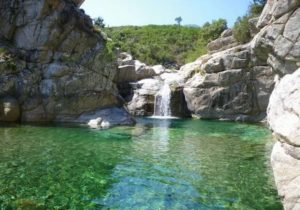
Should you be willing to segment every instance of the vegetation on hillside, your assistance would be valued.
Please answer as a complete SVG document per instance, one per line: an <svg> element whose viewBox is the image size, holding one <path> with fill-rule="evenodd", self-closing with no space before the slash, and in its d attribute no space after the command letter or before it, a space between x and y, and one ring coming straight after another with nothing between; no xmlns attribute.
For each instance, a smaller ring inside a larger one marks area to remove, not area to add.
<svg viewBox="0 0 300 210"><path fill-rule="evenodd" d="M235 38L239 43L246 43L250 41L251 40L251 36L250 29L249 21L251 18L258 17L261 13L267 1L268 0L253 0L253 3L250 4L247 14L242 17L238 17L233 29Z"/></svg>
<svg viewBox="0 0 300 210"><path fill-rule="evenodd" d="M227 24L226 20L222 19L205 24L201 27L189 27L180 25L182 18L178 16L175 20L178 25L163 25L133 26L109 27L105 27L103 18L99 17L94 20L95 31L105 32L110 39L107 45L109 53L117 50L116 49L130 53L135 58L150 65L161 64L169 68L177 68L186 63L193 61L207 52L207 44L211 41L219 37L222 32L227 28ZM248 11L246 15L237 19L233 29L236 40L240 43L246 43L250 41L251 37L249 19L256 17L260 15L267 0L253 0L249 7Z"/></svg>
<svg viewBox="0 0 300 210"><path fill-rule="evenodd" d="M94 25L100 28L104 28L105 26L104 19L102 17L98 17L94 19L93 20Z"/></svg>
<svg viewBox="0 0 300 210"><path fill-rule="evenodd" d="M162 64L167 67L171 68L174 67L178 67L188 62L193 61L200 56L206 53L206 47L209 42L219 37L222 32L227 28L227 22L223 19L219 19L219 20L204 24L202 27L187 27L175 25L164 25L160 26L156 25L151 25L140 27L134 26L130 26L106 28L103 29L106 34L112 39L108 44L111 49L115 49L119 48L121 51L125 51L130 53L137 59L150 65L158 64Z"/></svg>

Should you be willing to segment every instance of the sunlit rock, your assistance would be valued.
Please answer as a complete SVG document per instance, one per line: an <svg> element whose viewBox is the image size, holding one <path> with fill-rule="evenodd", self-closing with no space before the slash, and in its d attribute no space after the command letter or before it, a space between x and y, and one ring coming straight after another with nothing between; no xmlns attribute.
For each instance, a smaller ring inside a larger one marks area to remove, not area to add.
<svg viewBox="0 0 300 210"><path fill-rule="evenodd" d="M106 129L110 127L111 126L109 122L107 121L102 121L101 124L101 128L105 128Z"/></svg>
<svg viewBox="0 0 300 210"><path fill-rule="evenodd" d="M102 122L103 122L102 118L96 118L98 119L93 119L88 122L88 124L91 128L95 129L103 127L102 126Z"/></svg>
<svg viewBox="0 0 300 210"><path fill-rule="evenodd" d="M282 197L285 209L299 209L300 207L300 152L300 84L300 69L291 75L287 75L277 84L273 93L270 99L270 103L268 109L268 122L274 134L278 141L274 147L272 155L272 164L276 182L280 196Z"/></svg>
<svg viewBox="0 0 300 210"><path fill-rule="evenodd" d="M118 107L122 105L114 79L117 72L117 66L114 58L107 53L105 36L95 30L91 18L84 13L79 7L84 0L58 0L49 1L45 0L37 1L30 0L26 1L10 0L0 1L1 53L5 48L10 54L6 60L1 58L0 67L0 96L13 96L19 103L22 122L39 122L43 121L58 122L77 122L81 115L107 108ZM20 117L13 117L14 120Z"/></svg>

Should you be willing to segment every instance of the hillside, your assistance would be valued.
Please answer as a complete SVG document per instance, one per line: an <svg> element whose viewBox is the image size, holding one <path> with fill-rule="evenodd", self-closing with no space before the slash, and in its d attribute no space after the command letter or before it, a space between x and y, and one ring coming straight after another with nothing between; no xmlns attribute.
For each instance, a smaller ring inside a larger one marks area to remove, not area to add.
<svg viewBox="0 0 300 210"><path fill-rule="evenodd" d="M108 45L113 49L120 48L121 51L125 51L131 54L137 59L150 65L158 64L162 64L167 67L177 67L194 60L207 52L206 46L210 41L215 39L227 28L227 24L225 20L221 19L211 23L207 23L201 27L197 27L199 28L174 25L150 25L141 27L133 26L128 26L107 28L103 29L112 40Z"/></svg>

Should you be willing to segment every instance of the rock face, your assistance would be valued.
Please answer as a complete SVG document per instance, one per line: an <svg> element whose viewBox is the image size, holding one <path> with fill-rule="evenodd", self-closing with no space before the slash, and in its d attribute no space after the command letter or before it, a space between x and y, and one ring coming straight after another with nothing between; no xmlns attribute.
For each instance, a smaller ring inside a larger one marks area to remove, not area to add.
<svg viewBox="0 0 300 210"><path fill-rule="evenodd" d="M128 105L127 106L131 114L135 116L152 116L154 113L155 96L159 91L161 86L161 82L159 80L152 78L148 78L150 79L145 79L132 84L132 89L133 89L131 97L128 101Z"/></svg>
<svg viewBox="0 0 300 210"><path fill-rule="evenodd" d="M102 110L107 108L122 107L122 103L119 96L117 88L113 80L117 71L116 61L106 51L106 41L100 33L94 30L92 20L77 7L82 4L83 0L42 0L38 1L4 0L0 2L0 58L0 100L8 96L16 98L21 110L21 122L44 121L74 122L83 114ZM128 124L133 121L128 114Z"/></svg>
<svg viewBox="0 0 300 210"><path fill-rule="evenodd" d="M221 35L221 37L209 43L207 47L208 51L211 53L224 50L229 49L238 45L238 44L233 35L233 33L232 29L226 29Z"/></svg>
<svg viewBox="0 0 300 210"><path fill-rule="evenodd" d="M300 64L299 62L300 58L300 41L299 37L300 31L299 27L300 15L300 1L296 0L288 1L273 1L269 0L257 24L258 27L262 28L260 31L251 43L253 52L257 55L255 62L261 62L267 60L267 62L274 70L277 73L281 76L292 73L299 68Z"/></svg>
<svg viewBox="0 0 300 210"><path fill-rule="evenodd" d="M282 196L285 209L300 209L300 69L293 74L285 76L276 87L270 99L270 104L268 110L268 121L270 126L274 133L274 135L278 141L274 147L272 154L272 162L276 183L279 191L279 195Z"/></svg>
<svg viewBox="0 0 300 210"><path fill-rule="evenodd" d="M155 103L160 90L166 82L169 84L171 89L171 96L170 107L172 115L178 117L186 117L190 116L184 96L182 86L184 82L194 71L194 65L190 64L184 67L183 71L176 72L165 69L162 65L150 66L133 59L131 55L127 53L120 53L118 61L119 67L115 79L116 83L117 82L120 93L125 100L130 113L135 116L154 116Z"/></svg>
<svg viewBox="0 0 300 210"><path fill-rule="evenodd" d="M296 70L300 67L300 38L299 40L300 32L299 28L300 14L300 1L296 0L286 1L273 1L269 0L259 20L257 25L261 30L252 42L252 49L257 56L255 62L261 62L265 60L282 79L278 82L270 99L268 110L268 122L274 133L275 138L278 140L273 149L272 156L272 165L279 194L282 198L285 210L300 209L300 117L300 85L300 70Z"/></svg>
<svg viewBox="0 0 300 210"><path fill-rule="evenodd" d="M188 80L184 86L184 92L189 110L196 116L201 118L243 121L252 121L256 122L265 119L269 99L274 87L274 79L275 75L281 72L284 74L288 72L292 72L297 69L296 54L293 58L290 52L282 52L289 51L291 45L296 46L297 42L291 43L285 41L284 34L287 29L288 21L289 16L280 17L276 22L270 15L275 8L281 8L281 6L275 6L271 0L264 10L263 15L259 18L253 18L248 21L251 28L251 34L254 38L250 43L243 45L238 45L234 39L231 30L224 31L220 38L208 44L209 54L198 59L199 65L198 73ZM288 11L292 10L291 7Z"/></svg>
<svg viewBox="0 0 300 210"><path fill-rule="evenodd" d="M221 37L209 44L210 54L203 59L200 68L203 75L196 75L186 83L184 90L189 109L197 116L203 118L209 118L248 121L259 121L265 118L269 98L274 86L274 77L277 73L280 77L293 72L300 67L300 40L299 38L300 4L298 0L292 1L277 1L269 0L261 16L257 19L250 19L251 32L254 37L250 43L242 46L233 47L222 40L231 36L230 31L225 31Z"/></svg>
<svg viewBox="0 0 300 210"><path fill-rule="evenodd" d="M115 80L117 84L121 84L131 82L135 82L143 79L150 78L154 76L157 76L161 74L165 71L165 69L162 65L152 66L148 66L138 60L133 60L132 56L130 54L123 52L124 53L120 53L118 60L118 69L115 78Z"/></svg>
<svg viewBox="0 0 300 210"><path fill-rule="evenodd" d="M271 68L266 65L254 66L251 60L253 56L250 49L249 45L243 45L213 54L208 57L206 56L199 67L203 74L197 74L186 83L184 91L188 106L192 113L201 118L210 119L217 119L243 121L262 121L266 116L266 110L269 97L273 89L274 81L274 75Z"/></svg>

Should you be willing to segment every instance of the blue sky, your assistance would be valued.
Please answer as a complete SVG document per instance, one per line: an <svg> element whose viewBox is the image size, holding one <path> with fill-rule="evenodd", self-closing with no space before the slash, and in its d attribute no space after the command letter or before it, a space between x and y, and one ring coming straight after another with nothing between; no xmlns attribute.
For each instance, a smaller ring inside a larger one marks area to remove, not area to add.
<svg viewBox="0 0 300 210"><path fill-rule="evenodd" d="M201 25L208 21L211 21L219 18L223 18L227 20L230 27L233 25L237 17L245 14L251 1L252 0L85 0L84 4L80 7L86 11L86 14L90 15L92 18L100 16L104 18L106 24L110 26L132 25L165 24L173 24L175 23L174 19L180 15L183 19L182 25L191 24Z"/></svg>

